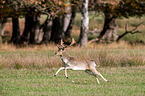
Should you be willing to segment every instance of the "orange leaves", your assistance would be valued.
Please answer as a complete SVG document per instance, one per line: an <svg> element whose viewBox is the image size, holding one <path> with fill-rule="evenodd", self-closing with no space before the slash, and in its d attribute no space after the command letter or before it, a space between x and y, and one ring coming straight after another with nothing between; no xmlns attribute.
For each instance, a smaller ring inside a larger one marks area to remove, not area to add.
<svg viewBox="0 0 145 96"><path fill-rule="evenodd" d="M3 5L5 2L6 1L2 1Z"/></svg>
<svg viewBox="0 0 145 96"><path fill-rule="evenodd" d="M143 15L145 11L145 0L102 0L102 2L97 5L96 5L95 9L98 10L102 11L106 14L107 12L107 14L111 14L115 17L119 17L122 16L127 18L127 17L136 15L139 16Z"/></svg>
<svg viewBox="0 0 145 96"><path fill-rule="evenodd" d="M0 0L0 15L2 16L3 13L17 15L19 14L15 14L18 12L21 15L25 15L28 11L29 14L39 13L40 14L44 13L45 14L49 14L54 15L59 13L59 15L61 11L61 15L62 14L69 12L68 10L65 10L65 8L69 8L71 5L72 4L68 4L64 2L68 2L71 0L9 0L13 2L6 2L6 0ZM13 10L16 5L18 10ZM13 12L16 11L17 11L17 12Z"/></svg>

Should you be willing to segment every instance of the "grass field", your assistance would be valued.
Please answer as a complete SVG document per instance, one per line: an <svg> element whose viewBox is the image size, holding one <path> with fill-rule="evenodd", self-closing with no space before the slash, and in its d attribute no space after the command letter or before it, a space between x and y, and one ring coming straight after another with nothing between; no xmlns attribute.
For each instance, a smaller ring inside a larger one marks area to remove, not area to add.
<svg viewBox="0 0 145 96"><path fill-rule="evenodd" d="M68 54L77 58L82 59L94 59L100 66L99 68L95 68L107 79L111 82L105 82L99 75L99 79L101 84L99 85L96 80L93 76L88 74L83 71L73 71L69 70L68 73L69 79L66 78L64 74L64 70L59 73L55 78L54 75L56 71L57 71L62 64L59 56L55 56L54 54L57 50L57 47L52 45L47 46L43 45L39 46L34 46L23 48L17 48L11 45L4 45L0 47L1 52L0 53L0 95L5 96L41 96L39 95L46 96L77 96L81 96L79 95L88 96L145 96L145 65L144 61L145 55L145 46L142 45L132 46L125 43L121 43L119 44L108 44L90 45L86 48L73 47L66 50Z"/></svg>
<svg viewBox="0 0 145 96"><path fill-rule="evenodd" d="M68 71L68 73L69 79L65 78L64 73L64 71L60 71L60 72L55 78L54 75L57 70L57 68L53 69L49 69L37 70L33 69L33 70L24 69L18 70L10 70L4 69L6 70L0 70L0 95L5 96L41 96L82 96L132 96L144 96L145 94L145 66L141 66L139 67L119 67L113 68L107 67L101 68L97 68L100 73L102 73L106 79L107 79L111 82L105 82L100 76L99 79L101 84L99 85L94 77L88 74L83 71Z"/></svg>

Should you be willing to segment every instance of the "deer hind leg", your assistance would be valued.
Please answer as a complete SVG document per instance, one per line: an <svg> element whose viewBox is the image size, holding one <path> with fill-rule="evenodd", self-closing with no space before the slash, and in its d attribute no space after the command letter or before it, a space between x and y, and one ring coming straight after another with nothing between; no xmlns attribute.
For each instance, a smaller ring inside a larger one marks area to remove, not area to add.
<svg viewBox="0 0 145 96"><path fill-rule="evenodd" d="M100 83L96 74L95 74L90 70L88 70L84 71L90 74L95 76L98 83L99 85Z"/></svg>
<svg viewBox="0 0 145 96"><path fill-rule="evenodd" d="M93 69L92 72L94 72L94 73L99 75L100 76L107 82L109 81L103 77L96 69Z"/></svg>
<svg viewBox="0 0 145 96"><path fill-rule="evenodd" d="M55 74L54 76L56 76L59 72L61 70L65 69L65 67L61 67Z"/></svg>

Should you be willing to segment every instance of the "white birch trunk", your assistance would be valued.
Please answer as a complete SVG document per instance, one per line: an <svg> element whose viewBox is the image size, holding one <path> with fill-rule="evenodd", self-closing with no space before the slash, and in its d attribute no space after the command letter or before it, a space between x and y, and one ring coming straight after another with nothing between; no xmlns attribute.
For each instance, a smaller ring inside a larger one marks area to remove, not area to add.
<svg viewBox="0 0 145 96"><path fill-rule="evenodd" d="M88 6L89 0L82 0L82 10L81 15L82 13L81 24L81 30L79 40L79 46L83 47L87 47L88 37L87 33L88 35L88 31L89 27L88 28L89 21L88 10Z"/></svg>

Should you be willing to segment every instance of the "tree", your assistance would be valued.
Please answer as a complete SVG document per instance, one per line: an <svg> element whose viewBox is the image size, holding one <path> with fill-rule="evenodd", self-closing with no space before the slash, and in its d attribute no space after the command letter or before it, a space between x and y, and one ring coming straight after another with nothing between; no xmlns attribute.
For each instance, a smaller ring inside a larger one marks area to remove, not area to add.
<svg viewBox="0 0 145 96"><path fill-rule="evenodd" d="M117 5L114 5L106 3L104 6L103 12L104 14L104 25L102 30L99 35L99 37L98 37L101 42L101 39L105 40L105 42L110 42L110 40L115 38L114 33L116 34L117 32L116 31L117 27L116 20L117 16L113 14L112 10L113 12L114 9L113 8ZM113 36L114 38L112 38Z"/></svg>
<svg viewBox="0 0 145 96"><path fill-rule="evenodd" d="M2 12L0 13L0 18L9 17L13 18L13 22L16 22L17 21L17 32L16 32L16 29L14 33L14 30L13 30L13 33L12 32L13 35L11 39L11 43L15 43L13 42L14 40L13 39L16 39L14 38L16 35L19 35L15 33L20 32L20 30L18 31L19 28L19 23L18 24L19 16L24 16L25 19L25 27L23 32L20 38L19 41L17 41L17 44L19 42L20 44L23 44L24 42L27 42L31 44L34 44L37 43L37 40L36 37L37 37L37 34L40 29L43 29L43 32L44 32L44 36L43 36L42 43L44 41L44 42L52 41L56 43L62 38L64 38L64 37L70 37L70 33L71 33L72 25L73 25L73 21L75 16L75 12L73 11L73 15L69 15L69 17L71 18L71 20L68 20L68 23L65 22L67 21L67 17L70 12L68 12L68 10L70 11L71 8L70 9L71 5L70 2L77 2L77 1L73 1L73 0L66 0L66 1L62 0L2 0L2 2L0 1L0 9L2 9L0 12ZM40 20L39 20L39 17L41 14L44 14L47 15L47 18L46 21L44 22L44 24L40 25ZM52 28L47 28L51 26L51 20L53 20ZM50 35L50 29L52 31ZM18 20L14 20L15 19L17 18ZM68 1L67 3L66 1ZM3 13L2 15L1 13ZM64 13L66 14L64 15ZM15 27L16 28L16 26Z"/></svg>
<svg viewBox="0 0 145 96"><path fill-rule="evenodd" d="M97 37L99 42L105 38L107 38L106 40L110 41L111 35L114 35L114 32L116 32L116 22L115 24L116 18L123 17L129 18L131 16L141 16L144 14L145 10L145 5L144 0L81 0L30 0L1 0L0 3L0 20L10 17L12 20L14 25L13 26L15 30L13 30L11 41L13 43L18 43L18 42L23 44L25 42L32 44L37 44L37 37L40 30L41 29L42 29L44 33L42 41L43 42L47 43L46 44L50 41L57 43L58 43L61 38L70 38L70 36L76 12L76 10L81 9L82 15L82 24L80 30L79 45L82 46L87 46L87 38L89 18L88 17L88 10L92 11L93 10L100 11L104 13L104 24L103 29L100 33L98 37ZM20 38L19 22L19 20L18 22L20 16L23 16L25 19L25 27L21 37ZM41 25L40 24L40 20L39 16L41 15L43 14L47 15L47 18L45 22ZM77 5L79 8L75 8ZM88 5L89 3L89 7L88 9ZM81 4L82 6L80 9ZM70 19L67 18L69 17Z"/></svg>
<svg viewBox="0 0 145 96"><path fill-rule="evenodd" d="M52 26L52 20L47 17L45 21L40 27L40 30L42 28L44 33L43 38L41 43L45 42L43 43L48 44L50 40L51 31L52 29L51 30Z"/></svg>
<svg viewBox="0 0 145 96"><path fill-rule="evenodd" d="M51 38L50 40L54 42L54 40L56 44L57 43L61 40L59 39L64 39L64 41L67 45L67 43L69 44L71 39L70 38L71 31L72 29L75 16L76 12L75 11L75 7L76 7L73 0L71 1L72 0L68 0L64 1L62 5L64 6L62 6L63 10L63 14L60 15L53 20L52 32L51 33Z"/></svg>
<svg viewBox="0 0 145 96"><path fill-rule="evenodd" d="M61 39L62 37L63 39L62 34L63 34L62 31L62 20L63 16L62 15L60 16L54 18L56 19L53 19L52 24L52 29L51 36L50 40L53 42L58 43Z"/></svg>
<svg viewBox="0 0 145 96"><path fill-rule="evenodd" d="M12 25L13 29L12 36L10 42L10 43L17 44L19 43L20 39L20 33L19 20L19 14L18 10L19 12L19 8L18 4L15 5L13 4L9 6L12 8L12 13L14 13L10 16L12 16ZM11 0L10 1L10 3L13 3Z"/></svg>
<svg viewBox="0 0 145 96"><path fill-rule="evenodd" d="M0 44L1 44L3 40L2 41L2 37L4 34L5 27L7 20L7 18L3 18L1 19L0 20Z"/></svg>
<svg viewBox="0 0 145 96"><path fill-rule="evenodd" d="M87 47L88 35L87 36L88 32L88 28L89 30L88 26L89 22L88 11L88 5L89 1L87 0L82 0L82 8L81 13L82 17L81 22L81 31L79 39L79 46L83 47L81 46L86 47Z"/></svg>
<svg viewBox="0 0 145 96"><path fill-rule="evenodd" d="M65 0L67 1L64 1L65 6L64 7L64 12L66 13L63 14L62 23L62 38L66 40L67 39L68 39L70 33L67 34L67 30L69 26L71 18L71 14L72 16L71 11L71 4L70 0ZM68 35L67 37L65 36Z"/></svg>
<svg viewBox="0 0 145 96"><path fill-rule="evenodd" d="M100 33L98 37L94 40L101 41L103 41L101 40L105 38L102 38L106 35L110 34L110 31L113 35L113 32L116 32L116 24L115 22L116 18L122 17L129 18L131 16L136 16L134 15L141 16L144 14L145 10L145 4L144 0L118 0L114 1L110 0L105 0L107 1L100 1L98 4L98 2L95 4L94 5L95 7L93 8L97 11L100 11L104 13L104 17L105 17L103 29ZM106 37L108 38L107 35ZM117 36L116 39L117 41ZM93 39L92 41L94 41Z"/></svg>
<svg viewBox="0 0 145 96"><path fill-rule="evenodd" d="M39 18L40 14L44 14L48 16L49 19L52 18L56 17L59 14L63 13L61 8L63 8L59 6L62 4L62 1L60 0L59 1L55 0L1 0L0 3L0 19L3 18L7 17L16 18L16 17L19 18L19 16L26 16L25 21L25 30L22 32L24 32L21 37L21 42L19 43L28 42L32 44L35 44L37 40L36 37L37 37L36 33L37 35L40 26L39 21L40 21ZM11 41L12 42L14 38L13 37L15 36L12 36ZM14 33L13 31L13 35L16 35L15 31ZM16 20L12 20L16 23ZM19 29L18 27L17 29Z"/></svg>
<svg viewBox="0 0 145 96"><path fill-rule="evenodd" d="M32 16L31 18L31 22L32 26L31 24L30 34L29 43L32 44L36 44L37 42L37 37L39 32L40 22L40 16L36 14L37 15Z"/></svg>
<svg viewBox="0 0 145 96"><path fill-rule="evenodd" d="M76 5L74 0L72 0L71 3L71 15L69 23L64 35L66 35L63 37L66 37L64 38L68 40L71 36L70 37L72 29L74 24L74 20L76 16L77 6L78 5Z"/></svg>
<svg viewBox="0 0 145 96"><path fill-rule="evenodd" d="M13 31L12 36L10 42L11 43L15 44L19 44L20 36L20 30L19 25L19 21L18 17L13 17L12 19Z"/></svg>

